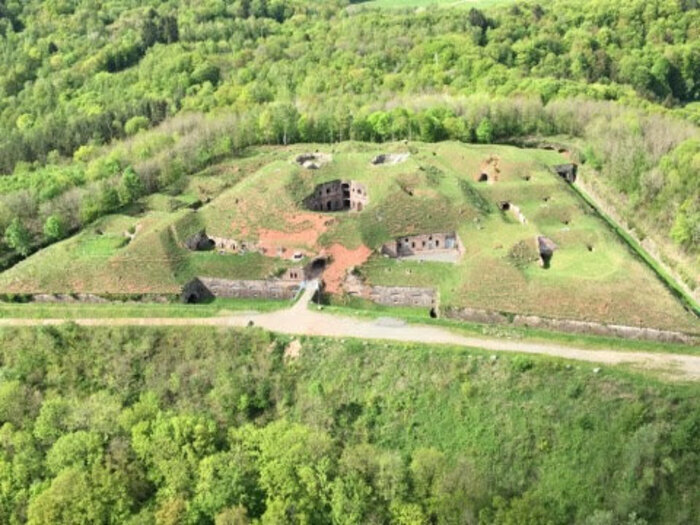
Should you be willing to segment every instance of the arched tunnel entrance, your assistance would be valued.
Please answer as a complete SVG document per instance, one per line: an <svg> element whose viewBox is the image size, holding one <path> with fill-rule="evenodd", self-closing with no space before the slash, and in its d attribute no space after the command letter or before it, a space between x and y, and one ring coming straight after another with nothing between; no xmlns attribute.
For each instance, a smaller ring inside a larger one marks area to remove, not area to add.
<svg viewBox="0 0 700 525"><path fill-rule="evenodd" d="M305 269L306 278L309 280L317 279L320 278L329 262L328 257L317 257L310 262Z"/></svg>

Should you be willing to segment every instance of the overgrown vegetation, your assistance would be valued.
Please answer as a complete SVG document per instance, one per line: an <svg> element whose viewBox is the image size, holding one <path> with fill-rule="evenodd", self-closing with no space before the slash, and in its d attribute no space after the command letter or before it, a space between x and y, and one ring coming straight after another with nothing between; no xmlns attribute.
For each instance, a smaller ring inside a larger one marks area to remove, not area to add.
<svg viewBox="0 0 700 525"><path fill-rule="evenodd" d="M543 5L527 3L502 6L492 10L436 8L414 12L347 8L346 3L266 0L198 4L125 1L92 6L70 0L57 3L27 2L6 4L0 30L3 76L0 86L0 172L0 230L5 231L16 217L30 235L21 244L2 243L6 262L56 239L43 228L51 216L63 222L63 236L106 214L129 205L140 191L179 190L183 178L251 144L419 139L425 141L456 140L487 143L531 135L566 134L586 139L585 161L601 169L601 182L625 199L616 203L643 231L676 243L692 257L697 256L700 222L697 204L698 129L687 121L698 123L697 101L700 88L699 15L691 2L662 0L629 2L562 0ZM131 165L143 183L127 192L123 173ZM185 112L213 113L218 116L171 118ZM102 145L126 138L114 148ZM152 133L143 130L165 121Z"/></svg>
<svg viewBox="0 0 700 525"><path fill-rule="evenodd" d="M0 520L4 523L73 523L87 520L104 523L330 523L504 523L528 521L538 523L682 523L697 515L699 421L697 385L663 384L615 371L592 372L593 365L572 365L543 358L519 356L492 358L478 351L304 339L289 358L289 340L256 330L214 331L209 328L175 329L88 329L69 325L60 328L0 330Z"/></svg>

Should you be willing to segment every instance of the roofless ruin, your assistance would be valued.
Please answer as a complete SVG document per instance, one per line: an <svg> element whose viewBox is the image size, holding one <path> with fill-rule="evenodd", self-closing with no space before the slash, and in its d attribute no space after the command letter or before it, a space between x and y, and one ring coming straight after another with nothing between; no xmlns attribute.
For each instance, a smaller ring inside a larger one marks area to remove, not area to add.
<svg viewBox="0 0 700 525"><path fill-rule="evenodd" d="M352 180L334 180L317 185L313 194L306 198L304 206L313 211L362 211L367 204L369 199L366 187L362 184Z"/></svg>

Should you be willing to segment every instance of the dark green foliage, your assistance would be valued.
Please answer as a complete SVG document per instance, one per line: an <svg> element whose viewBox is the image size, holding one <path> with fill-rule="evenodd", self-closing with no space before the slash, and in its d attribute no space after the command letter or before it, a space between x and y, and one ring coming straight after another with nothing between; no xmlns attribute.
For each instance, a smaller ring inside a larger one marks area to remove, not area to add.
<svg viewBox="0 0 700 525"><path fill-rule="evenodd" d="M700 421L696 385L663 384L606 370L595 375L587 365L568 365L537 356L500 356L496 361L477 351L303 339L299 358L283 357L288 340L255 330L221 331L208 328L168 329L97 329L70 326L0 331L0 522L5 523L215 523L245 523L258 519L270 523L516 523L689 523L698 512Z"/></svg>
<svg viewBox="0 0 700 525"><path fill-rule="evenodd" d="M481 121L476 129L476 138L479 143L491 143L493 140L493 136L494 132L492 123L487 117Z"/></svg>

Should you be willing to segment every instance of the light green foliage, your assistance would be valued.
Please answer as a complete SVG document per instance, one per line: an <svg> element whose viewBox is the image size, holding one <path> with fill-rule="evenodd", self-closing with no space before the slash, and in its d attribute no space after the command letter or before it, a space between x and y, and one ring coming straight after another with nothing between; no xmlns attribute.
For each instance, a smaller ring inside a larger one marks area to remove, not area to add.
<svg viewBox="0 0 700 525"><path fill-rule="evenodd" d="M476 137L478 142L483 143L491 143L493 140L493 126L488 118L486 118L481 121L476 129Z"/></svg>
<svg viewBox="0 0 700 525"><path fill-rule="evenodd" d="M116 475L103 468L98 468L86 471L78 468L64 470L53 479L49 487L33 498L29 506L27 523L33 525L52 525L59 523L70 525L81 525L87 523L120 523L128 514L128 499L118 474Z"/></svg>
<svg viewBox="0 0 700 525"><path fill-rule="evenodd" d="M29 231L18 217L15 217L6 229L4 235L4 240L7 245L18 253L24 256L28 255L31 248L31 235Z"/></svg>
<svg viewBox="0 0 700 525"><path fill-rule="evenodd" d="M60 216L54 215L50 215L46 220L43 227L43 232L46 239L51 242L59 240L66 236L66 228Z"/></svg>
<svg viewBox="0 0 700 525"><path fill-rule="evenodd" d="M3 390L1 407L16 406L17 418L0 426L0 518L5 524L104 523L393 523L417 525L432 523L546 523L626 524L691 522L698 510L697 408L698 387L694 384L664 383L608 368L593 374L594 365L568 364L538 356L500 356L495 360L476 350L301 338L301 354L292 361L282 356L289 340L256 330L214 331L208 328L158 329L83 328L68 325L38 329L8 329L0 332L0 361L3 374L22 377ZM259 399L256 412L236 412L242 396ZM50 389L53 400L45 401L38 416L32 398L47 396ZM32 377L21 374L32 363Z"/></svg>
<svg viewBox="0 0 700 525"><path fill-rule="evenodd" d="M9 423L18 426L22 425L26 412L31 406L28 402L26 388L18 381L5 381L0 386L0 426L6 423Z"/></svg>
<svg viewBox="0 0 700 525"><path fill-rule="evenodd" d="M55 475L67 468L76 467L82 469L90 469L101 462L103 445L102 440L99 435L91 432L81 431L61 435L48 452L46 458L46 463L51 472Z"/></svg>
<svg viewBox="0 0 700 525"><path fill-rule="evenodd" d="M134 202L144 193L144 186L142 181L138 174L130 167L123 172L118 192L120 203L124 205Z"/></svg>
<svg viewBox="0 0 700 525"><path fill-rule="evenodd" d="M148 118L141 116L135 116L128 120L124 125L124 131L126 135L130 136L134 135L140 131L147 128L149 124Z"/></svg>

